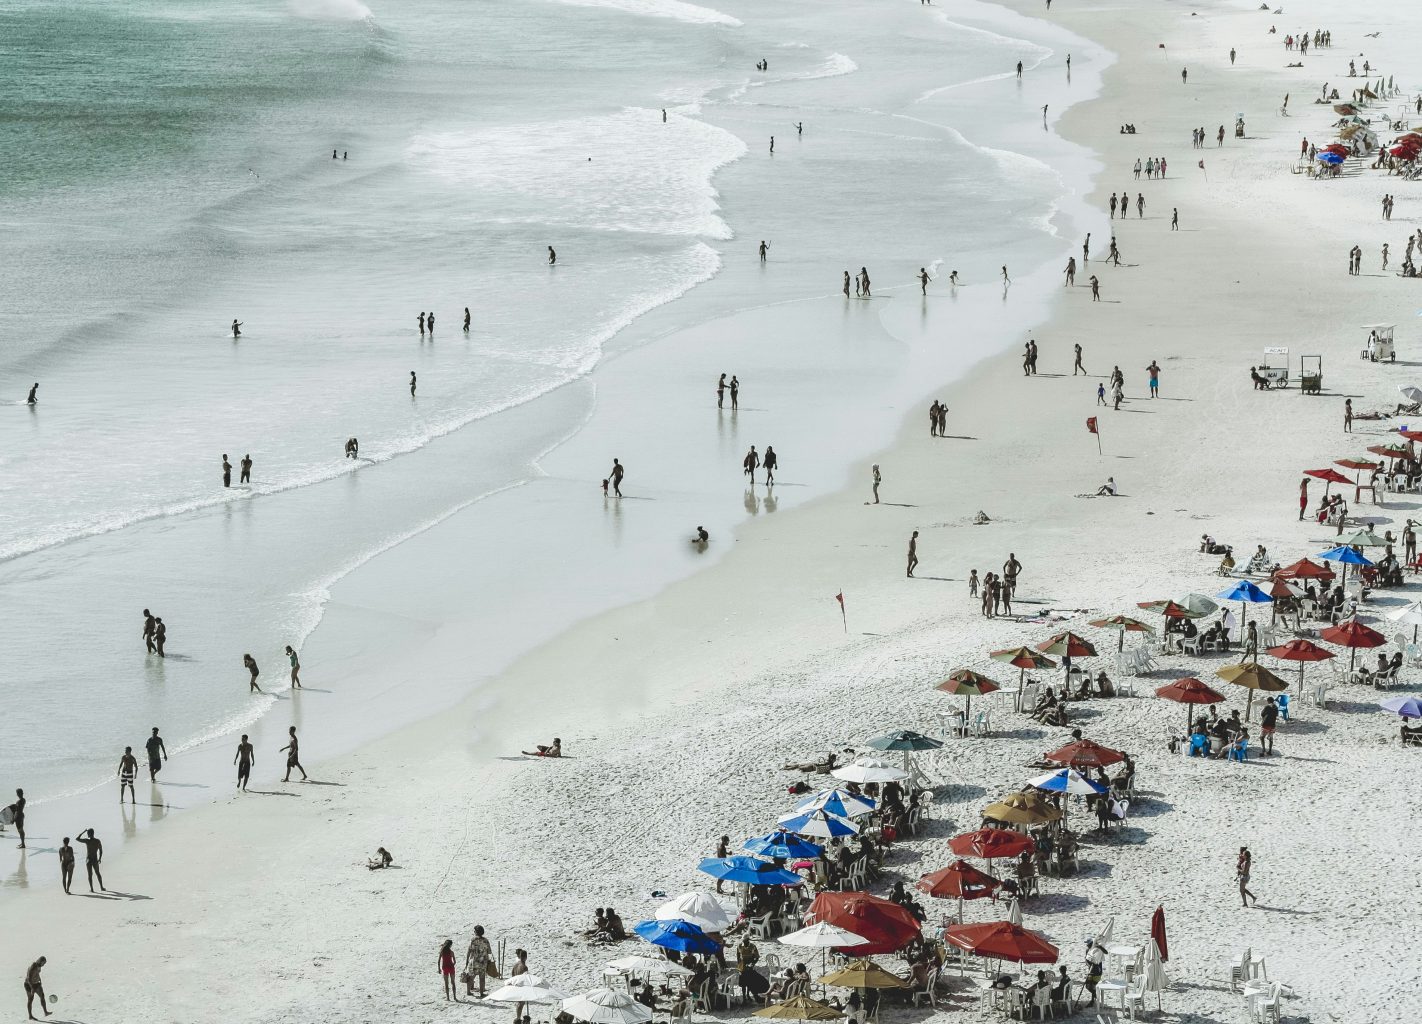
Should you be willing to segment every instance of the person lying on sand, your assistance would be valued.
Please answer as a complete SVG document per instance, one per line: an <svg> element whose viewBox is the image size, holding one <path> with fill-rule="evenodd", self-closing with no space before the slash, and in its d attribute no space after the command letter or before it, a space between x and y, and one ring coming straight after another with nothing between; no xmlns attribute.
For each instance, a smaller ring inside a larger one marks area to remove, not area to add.
<svg viewBox="0 0 1422 1024"><path fill-rule="evenodd" d="M367 861L367 867L371 870L375 870L389 868L393 862L393 857L383 846L378 848L374 857Z"/></svg>
<svg viewBox="0 0 1422 1024"><path fill-rule="evenodd" d="M831 751L824 760L810 762L790 763L783 765L783 770L806 772L825 772L832 771L836 766L837 753Z"/></svg>
<svg viewBox="0 0 1422 1024"><path fill-rule="evenodd" d="M537 745L536 751L522 751L523 754L527 756L557 758L562 756L561 745L561 739L555 737L551 745Z"/></svg>

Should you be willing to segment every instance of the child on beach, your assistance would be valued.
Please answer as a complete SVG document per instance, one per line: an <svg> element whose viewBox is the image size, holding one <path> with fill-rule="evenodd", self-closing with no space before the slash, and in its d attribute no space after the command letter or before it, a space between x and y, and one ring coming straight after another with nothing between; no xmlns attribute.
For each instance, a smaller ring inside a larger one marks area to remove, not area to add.
<svg viewBox="0 0 1422 1024"><path fill-rule="evenodd" d="M972 569L968 581L969 596L977 596L979 592L979 582L977 570Z"/></svg>

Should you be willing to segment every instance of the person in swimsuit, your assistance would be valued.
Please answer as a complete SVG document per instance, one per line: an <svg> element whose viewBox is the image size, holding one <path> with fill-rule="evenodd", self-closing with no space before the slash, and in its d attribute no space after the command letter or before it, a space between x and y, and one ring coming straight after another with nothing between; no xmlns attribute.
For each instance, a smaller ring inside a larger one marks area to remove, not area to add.
<svg viewBox="0 0 1422 1024"><path fill-rule="evenodd" d="M240 337L241 333L240 329L243 324L234 319L231 326L231 333L233 337Z"/></svg>
<svg viewBox="0 0 1422 1024"><path fill-rule="evenodd" d="M222 465L223 487L230 488L231 473L233 468L226 453L222 454Z"/></svg>
<svg viewBox="0 0 1422 1024"><path fill-rule="evenodd" d="M153 727L151 734L145 744L148 759L150 775L150 781L156 781L156 775L161 767L161 761L166 761L167 757L165 745L159 734L159 727Z"/></svg>
<svg viewBox="0 0 1422 1024"><path fill-rule="evenodd" d="M729 387L731 398L731 406L733 411L738 409L739 382L737 376L733 374Z"/></svg>
<svg viewBox="0 0 1422 1024"><path fill-rule="evenodd" d="M766 241L762 240L759 245L759 257L761 262L766 262L768 251L768 244Z"/></svg>
<svg viewBox="0 0 1422 1024"><path fill-rule="evenodd" d="M470 330L471 316L469 308L465 306L464 311L463 329L464 333L468 333Z"/></svg>
<svg viewBox="0 0 1422 1024"><path fill-rule="evenodd" d="M724 396L726 388L726 374L721 372L716 386L717 404L718 409L723 408L724 402Z"/></svg>
<svg viewBox="0 0 1422 1024"><path fill-rule="evenodd" d="M410 376L409 387L412 397L416 395L417 379L415 371L410 371Z"/></svg>
<svg viewBox="0 0 1422 1024"><path fill-rule="evenodd" d="M845 297L849 297L849 292L851 280L850 273L845 269L844 274L842 290Z"/></svg>
<svg viewBox="0 0 1422 1024"><path fill-rule="evenodd" d="M153 637L153 644L159 657L161 658L165 657L164 647L166 642L166 627L160 616L155 619L155 625Z"/></svg>
<svg viewBox="0 0 1422 1024"><path fill-rule="evenodd" d="M32 1020L37 1020L33 1013L33 1000L38 997L43 1012L46 1017L51 1014L46 1005L46 997L41 978L41 972L47 961L47 957L41 956L29 966L24 979L24 989L26 994L28 1018Z"/></svg>
<svg viewBox="0 0 1422 1024"><path fill-rule="evenodd" d="M136 806L136 798L134 786L138 764L136 757L132 754L132 746L126 746L117 769L117 773L120 783L120 801L122 805L125 787L128 790L131 802Z"/></svg>
<svg viewBox="0 0 1422 1024"><path fill-rule="evenodd" d="M65 894L71 894L71 887L75 866L75 852L70 837L64 837L58 854L61 870L61 881Z"/></svg>
<svg viewBox="0 0 1422 1024"><path fill-rule="evenodd" d="M548 265L551 266L555 265L557 257L556 253L552 246L548 246Z"/></svg>
<svg viewBox="0 0 1422 1024"><path fill-rule="evenodd" d="M291 769L295 766L302 774L302 781L307 781L307 775L299 762L298 743L295 726L290 726L289 731L289 744L280 750L288 753L286 774L282 782L288 782Z"/></svg>
<svg viewBox="0 0 1422 1024"><path fill-rule="evenodd" d="M907 577L912 578L914 569L917 565L919 560L916 553L917 539L920 531L914 530L909 543L907 559Z"/></svg>
<svg viewBox="0 0 1422 1024"><path fill-rule="evenodd" d="M620 463L618 459L614 457L614 463L608 479L611 484L614 494L618 497L622 497L620 489L620 484L624 475L624 468Z"/></svg>
<svg viewBox="0 0 1422 1024"><path fill-rule="evenodd" d="M426 315L426 326L428 333L432 336L434 332L435 324L435 315L432 311Z"/></svg>
<svg viewBox="0 0 1422 1024"><path fill-rule="evenodd" d="M239 484L245 484L250 483L250 475L253 462L248 452L240 462Z"/></svg>
<svg viewBox="0 0 1422 1024"><path fill-rule="evenodd" d="M247 734L243 734L234 758L234 763L237 767L237 785L240 790L246 791L252 767L255 761L254 748L250 742Z"/></svg>
<svg viewBox="0 0 1422 1024"><path fill-rule="evenodd" d="M456 963L455 956L452 950L452 939L446 939L441 945L438 956L438 965L442 980L445 997L447 1001L451 1000L459 1002L456 986Z"/></svg>
<svg viewBox="0 0 1422 1024"><path fill-rule="evenodd" d="M81 832L76 836L76 841L86 846L86 871L91 892L94 892L94 882L97 877L99 885L99 891L106 891L104 885L100 869L103 853L103 843L97 838L92 827L86 830L89 838L85 838L85 832Z"/></svg>
<svg viewBox="0 0 1422 1024"><path fill-rule="evenodd" d="M526 756L556 758L561 757L561 739L556 736L551 745L537 745L536 751L521 751Z"/></svg>
<svg viewBox="0 0 1422 1024"><path fill-rule="evenodd" d="M257 683L259 673L259 669L253 657L249 652L243 655L243 664L250 673L249 688L249 692L255 692L259 693L263 692Z"/></svg>
<svg viewBox="0 0 1422 1024"><path fill-rule="evenodd" d="M773 475L778 463L778 459L774 451L772 446L767 446L762 462L766 475L766 485L773 485Z"/></svg>
<svg viewBox="0 0 1422 1024"><path fill-rule="evenodd" d="M286 645L285 652L289 658L291 669L290 679L292 688L302 688L299 677L300 665L298 656L293 647Z"/></svg>
<svg viewBox="0 0 1422 1024"><path fill-rule="evenodd" d="M39 385L39 382L34 382L29 392L27 398L27 405L33 406L37 404L37 389Z"/></svg>
<svg viewBox="0 0 1422 1024"><path fill-rule="evenodd" d="M872 485L874 502L876 504L880 503L879 493L879 489L882 479L879 464L874 464L872 468L872 475L873 481Z"/></svg>
<svg viewBox="0 0 1422 1024"><path fill-rule="evenodd" d="M867 298L871 297L870 280L866 267L861 267L860 278L860 285L863 297Z"/></svg>
<svg viewBox="0 0 1422 1024"><path fill-rule="evenodd" d="M1237 861L1236 871L1239 893L1244 907L1248 907L1252 898L1257 906L1257 897L1247 888L1252 868L1252 855L1247 847L1241 847Z"/></svg>
<svg viewBox="0 0 1422 1024"><path fill-rule="evenodd" d="M17 848L26 849L25 824L25 807L27 802L22 789L16 789L17 800L8 807L13 816L13 823L20 841Z"/></svg>
<svg viewBox="0 0 1422 1024"><path fill-rule="evenodd" d="M921 294L926 295L926 286L930 279L925 267L921 267L918 275L921 286Z"/></svg>
<svg viewBox="0 0 1422 1024"><path fill-rule="evenodd" d="M754 481L754 475L756 470L760 465L760 458L753 444L750 449L743 459L743 470L744 474L750 477L752 484Z"/></svg>

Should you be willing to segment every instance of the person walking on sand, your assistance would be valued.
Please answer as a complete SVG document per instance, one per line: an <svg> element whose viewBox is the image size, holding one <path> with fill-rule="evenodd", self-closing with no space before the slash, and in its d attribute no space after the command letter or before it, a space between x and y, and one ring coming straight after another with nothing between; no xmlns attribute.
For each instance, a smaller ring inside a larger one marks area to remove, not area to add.
<svg viewBox="0 0 1422 1024"><path fill-rule="evenodd" d="M75 851L71 843L70 837L63 837L61 846L58 851L58 855L61 871L61 881L63 889L66 895L72 894L71 889L72 881L75 869Z"/></svg>
<svg viewBox="0 0 1422 1024"><path fill-rule="evenodd" d="M27 968L24 980L24 989L26 996L28 1019L37 1020L33 1013L33 1002L37 996L43 1012L46 1017L51 1015L46 1005L47 1001L41 977L41 972L47 962L46 956L41 956Z"/></svg>
<svg viewBox="0 0 1422 1024"><path fill-rule="evenodd" d="M870 280L866 267L861 267L860 276L860 283L862 290L862 296L866 298L871 298Z"/></svg>
<svg viewBox="0 0 1422 1024"><path fill-rule="evenodd" d="M234 764L237 768L237 788L243 792L247 790L251 769L255 762L254 747L247 734L243 734L240 741L234 757Z"/></svg>
<svg viewBox="0 0 1422 1024"><path fill-rule="evenodd" d="M297 653L291 645L286 645L285 652L289 659L290 663L290 683L292 688L302 688L299 677L300 667L299 658Z"/></svg>
<svg viewBox="0 0 1422 1024"><path fill-rule="evenodd" d="M37 390L39 386L39 382L34 382L29 390L26 401L27 405L32 406L37 405Z"/></svg>
<svg viewBox="0 0 1422 1024"><path fill-rule="evenodd" d="M1136 208L1139 219L1143 218L1143 212L1145 204L1143 193L1138 193L1136 200Z"/></svg>
<svg viewBox="0 0 1422 1024"><path fill-rule="evenodd" d="M914 570L917 565L919 560L917 554L917 540L919 535L919 531L915 530L912 534L908 547L907 560L907 578L913 578Z"/></svg>
<svg viewBox="0 0 1422 1024"><path fill-rule="evenodd" d="M1301 480L1299 492L1299 521L1304 521L1307 512L1309 501L1308 493L1309 479L1306 477Z"/></svg>
<svg viewBox="0 0 1422 1024"><path fill-rule="evenodd" d="M749 477L752 484L754 484L755 471L761 464L759 456L754 445L751 445L749 450L743 459L743 473Z"/></svg>
<svg viewBox="0 0 1422 1024"><path fill-rule="evenodd" d="M1344 422L1344 428L1345 432L1352 432L1353 412L1351 398L1345 399Z"/></svg>
<svg viewBox="0 0 1422 1024"><path fill-rule="evenodd" d="M263 693L257 682L259 671L258 666L250 652L243 655L243 664L250 673L249 688L249 692Z"/></svg>
<svg viewBox="0 0 1422 1024"><path fill-rule="evenodd" d="M16 788L16 801L7 807L12 816L12 823L15 827L19 841L17 849L26 849L25 820L25 809L27 801L23 789Z"/></svg>
<svg viewBox="0 0 1422 1024"><path fill-rule="evenodd" d="M778 458L771 445L767 445L762 462L766 475L766 486L773 485L774 481L773 477L774 472L778 465Z"/></svg>
<svg viewBox="0 0 1422 1024"><path fill-rule="evenodd" d="M97 878L100 891L106 891L100 868L103 856L103 844L97 837L92 827L74 837L77 842L84 845L86 849L86 870L90 891L94 892L94 883Z"/></svg>
<svg viewBox="0 0 1422 1024"><path fill-rule="evenodd" d="M979 581L978 574L976 569L971 569L968 581L968 589L970 597L976 597L979 592Z"/></svg>
<svg viewBox="0 0 1422 1024"><path fill-rule="evenodd" d="M921 294L926 296L926 286L930 279L926 268L921 267L918 276L921 286Z"/></svg>
<svg viewBox="0 0 1422 1024"><path fill-rule="evenodd" d="M290 771L294 767L302 773L302 782L307 781L308 777L299 761L298 740L295 726L290 726L289 731L289 742L287 746L280 748L280 752L287 752L286 773L282 782L289 782Z"/></svg>
<svg viewBox="0 0 1422 1024"><path fill-rule="evenodd" d="M1091 234L1089 231L1085 237L1082 248L1083 255L1082 261L1083 265L1089 261L1089 253Z"/></svg>
<svg viewBox="0 0 1422 1024"><path fill-rule="evenodd" d="M1146 369L1149 375L1149 387L1151 398L1158 398L1159 377L1160 369L1154 359Z"/></svg>
<svg viewBox="0 0 1422 1024"><path fill-rule="evenodd" d="M160 735L158 727L152 727L150 738L146 739L145 745L148 761L148 768L150 772L150 782L156 782L156 775L161 769L162 762L166 762L168 757L164 743Z"/></svg>
<svg viewBox="0 0 1422 1024"><path fill-rule="evenodd" d="M1074 286L1074 280L1076 269L1076 262L1074 257L1069 257L1065 270L1065 287L1070 287Z"/></svg>
<svg viewBox="0 0 1422 1024"><path fill-rule="evenodd" d="M475 996L474 981L478 982L478 998L483 999L486 994L485 986L490 964L493 959L491 944L485 936L485 930L482 925L476 925L466 955L465 973L466 995Z"/></svg>
<svg viewBox="0 0 1422 1024"><path fill-rule="evenodd" d="M556 265L557 255L553 247L551 245L547 247L548 255L548 265L552 266Z"/></svg>
<svg viewBox="0 0 1422 1024"><path fill-rule="evenodd" d="M453 939L445 939L441 946L438 955L438 968L442 978L443 988L446 1001L460 1002L457 994L456 981L456 962L452 947Z"/></svg>
<svg viewBox="0 0 1422 1024"><path fill-rule="evenodd" d="M1261 711L1260 723L1261 727L1261 749L1265 756L1273 756L1274 748L1274 738L1277 720L1279 715L1279 708L1275 698L1270 695ZM1250 627L1252 634L1255 625L1251 622Z"/></svg>
<svg viewBox="0 0 1422 1024"><path fill-rule="evenodd" d="M1099 382L1097 392L1097 404L1100 406L1107 406L1106 395L1106 388L1104 382Z"/></svg>
<svg viewBox="0 0 1422 1024"><path fill-rule="evenodd" d="M464 307L463 332L467 334L470 330L471 318L469 307Z"/></svg>
<svg viewBox="0 0 1422 1024"><path fill-rule="evenodd" d="M615 496L621 498L620 484L624 476L624 468L617 458L614 458L613 466L609 474L608 480L611 484Z"/></svg>
<svg viewBox="0 0 1422 1024"><path fill-rule="evenodd" d="M1178 213L1178 208L1172 208L1171 231L1178 231L1178 224L1179 220Z"/></svg>
<svg viewBox="0 0 1422 1024"><path fill-rule="evenodd" d="M231 473L233 468L226 453L222 454L222 468L223 484L224 488L230 488Z"/></svg>
<svg viewBox="0 0 1422 1024"><path fill-rule="evenodd" d="M879 465L875 463L872 467L872 479L873 503L876 504L880 503L879 490L882 478Z"/></svg>
<svg viewBox="0 0 1422 1024"><path fill-rule="evenodd" d="M1093 302L1100 302L1100 297L1099 282L1096 276L1092 275L1089 280Z"/></svg>
<svg viewBox="0 0 1422 1024"><path fill-rule="evenodd" d="M1109 203L1109 219L1114 220L1116 213L1118 202L1116 194L1114 192L1110 194Z"/></svg>
<svg viewBox="0 0 1422 1024"><path fill-rule="evenodd" d="M156 628L156 620L148 608L143 609L144 623L142 635L148 653L154 653L156 650L153 639Z"/></svg>
<svg viewBox="0 0 1422 1024"><path fill-rule="evenodd" d="M1241 846L1237 861L1236 874L1239 894L1244 907L1249 907L1249 900L1253 900L1257 906L1257 897L1249 890L1248 885L1252 869L1252 855L1247 847Z"/></svg>
<svg viewBox="0 0 1422 1024"><path fill-rule="evenodd" d="M1073 376L1077 375L1078 371L1085 376L1087 372L1082 362L1082 346L1078 343L1074 343L1074 351L1075 357L1073 369Z"/></svg>
<svg viewBox="0 0 1422 1024"><path fill-rule="evenodd" d="M166 626L161 617L156 617L153 641L157 655L161 658L165 658Z"/></svg>
<svg viewBox="0 0 1422 1024"><path fill-rule="evenodd" d="M125 788L127 789L130 797L130 802L136 805L136 797L134 787L138 764L130 746L126 746L117 769L117 774L120 784L120 805L123 801Z"/></svg>

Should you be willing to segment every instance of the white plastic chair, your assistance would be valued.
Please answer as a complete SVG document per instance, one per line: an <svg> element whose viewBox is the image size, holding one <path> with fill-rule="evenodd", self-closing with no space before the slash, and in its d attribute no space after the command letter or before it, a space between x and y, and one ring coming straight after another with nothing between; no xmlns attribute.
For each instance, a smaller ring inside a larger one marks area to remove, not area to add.
<svg viewBox="0 0 1422 1024"><path fill-rule="evenodd" d="M1043 1020L1056 1018L1056 1013L1049 988L1038 988L1033 990L1032 1007L1037 1013L1038 1019Z"/></svg>
<svg viewBox="0 0 1422 1024"><path fill-rule="evenodd" d="M1137 1006L1142 1014L1146 1013L1145 993L1146 982L1143 975L1137 974L1124 995L1123 1001L1128 1015L1131 1019L1135 1019Z"/></svg>
<svg viewBox="0 0 1422 1024"><path fill-rule="evenodd" d="M937 969L933 969L929 973L926 980L926 986L924 990L913 992L913 1006L921 1005L921 1000L927 1000L930 1006L936 1009L936 987L939 973Z"/></svg>
<svg viewBox="0 0 1422 1024"><path fill-rule="evenodd" d="M1247 978L1246 974L1252 953L1251 949L1245 948L1235 959L1231 965L1229 984L1231 991L1240 991L1244 982Z"/></svg>
<svg viewBox="0 0 1422 1024"><path fill-rule="evenodd" d="M1258 998L1254 1002L1254 1010L1258 1020L1275 1024L1280 1020L1281 1012L1281 996L1282 986L1278 983L1271 983L1267 994Z"/></svg>

